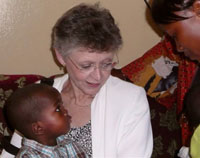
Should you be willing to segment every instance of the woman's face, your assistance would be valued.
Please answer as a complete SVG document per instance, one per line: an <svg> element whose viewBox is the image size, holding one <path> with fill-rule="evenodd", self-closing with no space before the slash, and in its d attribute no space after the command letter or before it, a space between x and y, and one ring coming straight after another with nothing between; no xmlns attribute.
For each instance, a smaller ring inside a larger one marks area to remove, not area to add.
<svg viewBox="0 0 200 158"><path fill-rule="evenodd" d="M176 46L178 52L183 52L185 56L190 58L192 60L196 60L200 62L200 17L194 14L190 11L186 11L188 15L186 16L191 18L184 20L178 21L170 24L162 25L161 26L161 27L164 31L165 32L175 40ZM183 15L183 13L179 12L176 14ZM185 17L185 13L184 11L184 15Z"/></svg>
<svg viewBox="0 0 200 158"><path fill-rule="evenodd" d="M106 69L110 67L113 62L113 60L114 54L112 53L103 52L99 53L95 52L90 52L86 49L82 50L79 50L70 54L69 56L64 59L66 65L67 71L70 77L71 83L75 86L75 90L79 90L85 94L93 96L95 96L100 89L106 81L110 75L111 71L111 69Z"/></svg>

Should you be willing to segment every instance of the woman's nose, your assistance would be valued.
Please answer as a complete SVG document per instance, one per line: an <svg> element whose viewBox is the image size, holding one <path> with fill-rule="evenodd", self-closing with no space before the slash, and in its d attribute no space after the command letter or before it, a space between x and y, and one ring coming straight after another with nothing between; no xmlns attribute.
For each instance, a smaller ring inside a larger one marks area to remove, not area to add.
<svg viewBox="0 0 200 158"><path fill-rule="evenodd" d="M101 80L101 71L103 71L99 68L95 68L93 72L92 73L92 77L97 81Z"/></svg>

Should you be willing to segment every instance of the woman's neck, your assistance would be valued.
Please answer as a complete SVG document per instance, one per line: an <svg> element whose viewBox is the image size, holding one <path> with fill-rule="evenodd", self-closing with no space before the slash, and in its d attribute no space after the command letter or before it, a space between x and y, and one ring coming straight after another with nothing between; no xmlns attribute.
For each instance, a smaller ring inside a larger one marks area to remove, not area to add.
<svg viewBox="0 0 200 158"><path fill-rule="evenodd" d="M86 94L81 90L69 79L64 86L63 91L62 89L62 93L66 93L74 102L74 104L80 107L86 107L90 106L92 101L94 98L94 96Z"/></svg>

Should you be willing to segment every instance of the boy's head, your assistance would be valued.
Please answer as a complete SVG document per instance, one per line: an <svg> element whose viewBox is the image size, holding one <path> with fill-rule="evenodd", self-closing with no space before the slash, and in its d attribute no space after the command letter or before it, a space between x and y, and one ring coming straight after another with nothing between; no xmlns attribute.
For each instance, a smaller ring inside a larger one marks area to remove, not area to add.
<svg viewBox="0 0 200 158"><path fill-rule="evenodd" d="M20 132L26 137L37 141L43 144L48 145L54 145L56 138L60 135L64 134L68 132L70 128L70 118L68 115L66 110L64 109L62 99L60 93L54 88L45 84L31 84L23 88L18 89L10 96L6 103L5 108L5 113L9 124Z"/></svg>
<svg viewBox="0 0 200 158"><path fill-rule="evenodd" d="M190 122L193 127L195 127L199 125L200 123L200 84L198 84L194 86L189 89L185 96L184 100L186 111L186 113Z"/></svg>

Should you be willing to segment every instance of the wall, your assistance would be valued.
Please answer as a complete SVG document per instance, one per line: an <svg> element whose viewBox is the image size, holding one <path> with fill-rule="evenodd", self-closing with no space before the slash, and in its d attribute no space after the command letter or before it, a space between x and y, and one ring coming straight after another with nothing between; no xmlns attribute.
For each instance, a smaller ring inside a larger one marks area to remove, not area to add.
<svg viewBox="0 0 200 158"><path fill-rule="evenodd" d="M35 74L35 73L47 76L54 74L63 73L54 62L52 54L50 50L51 34L51 30L57 19L68 9L81 2L89 2L93 3L97 1L95 0L44 0L0 0L0 74ZM124 41L124 45L119 54L120 62L119 68L127 64L143 54L147 50L157 43L161 39L152 29L146 21L145 12L145 3L141 0L128 0L124 1L108 0L100 0L101 5L111 10L112 13L119 25Z"/></svg>

